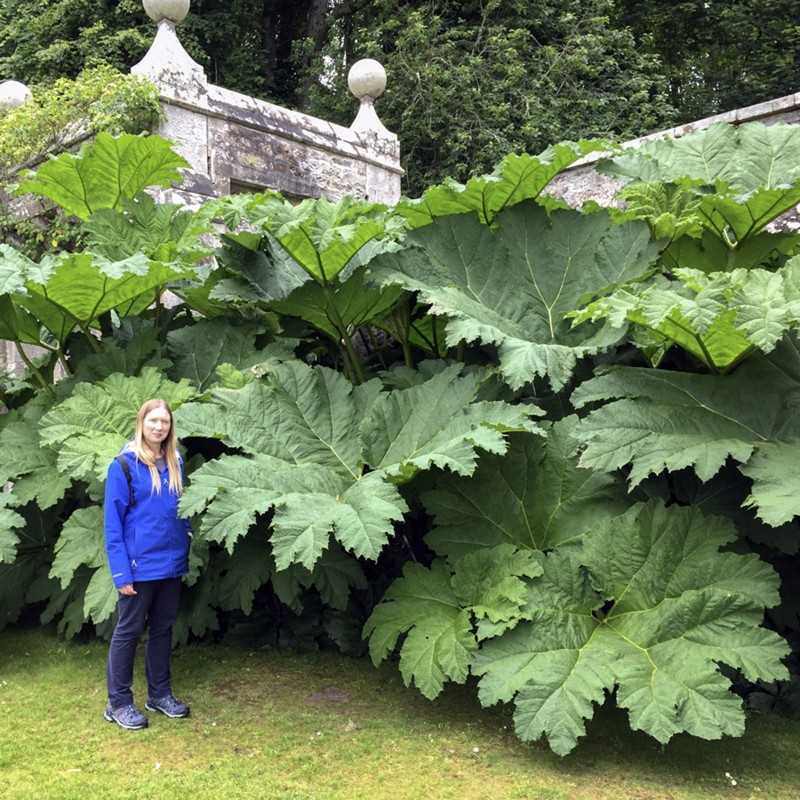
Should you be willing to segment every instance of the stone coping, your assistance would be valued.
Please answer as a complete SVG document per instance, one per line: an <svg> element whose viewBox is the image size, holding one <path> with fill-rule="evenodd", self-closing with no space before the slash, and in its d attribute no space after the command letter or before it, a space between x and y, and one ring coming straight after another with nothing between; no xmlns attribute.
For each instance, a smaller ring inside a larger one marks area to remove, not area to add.
<svg viewBox="0 0 800 800"><path fill-rule="evenodd" d="M678 138L721 122L737 125L749 122L754 122L794 111L800 112L800 92L793 94L721 113L666 129L657 131L624 142L620 145L625 149L637 147L646 142L670 137ZM606 158L608 151L591 153L577 161L565 170L563 174Z"/></svg>
<svg viewBox="0 0 800 800"><path fill-rule="evenodd" d="M274 135L335 154L347 156L382 168L398 175L403 175L404 171L399 165L399 143L396 135L363 134L349 128L211 84L207 85L207 93L197 100L178 96L163 85L159 85L162 103L189 110L201 115L223 119L257 131Z"/></svg>

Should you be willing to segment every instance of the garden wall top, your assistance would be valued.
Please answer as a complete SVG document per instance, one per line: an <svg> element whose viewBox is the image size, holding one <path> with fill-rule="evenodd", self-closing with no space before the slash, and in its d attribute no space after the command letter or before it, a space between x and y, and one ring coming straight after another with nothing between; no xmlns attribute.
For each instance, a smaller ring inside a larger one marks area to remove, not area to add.
<svg viewBox="0 0 800 800"><path fill-rule="evenodd" d="M635 148L650 140L671 137L678 138L721 122L738 125L747 122L760 122L767 125L782 123L800 124L800 92L794 94L726 112L633 139L622 144L623 148ZM579 161L555 178L548 188L548 193L560 197L572 207L579 207L590 199L605 207L621 204L614 197L623 184L622 180L596 171L594 165L603 157L603 153L593 153ZM770 228L790 230L800 230L800 205L795 210L779 218Z"/></svg>
<svg viewBox="0 0 800 800"><path fill-rule="evenodd" d="M158 31L150 50L131 72L154 81L160 92L164 118L157 132L176 143L178 151L192 164L181 189L167 192L169 199L195 206L210 197L243 191L278 190L296 198L324 196L333 200L349 195L391 204L399 200L401 179L400 150L397 136L383 127L372 105L385 88L386 76L382 66L371 59L355 63L350 71L349 85L362 107L349 128L210 84L201 66L192 60L179 41L175 22L165 17L158 20Z"/></svg>

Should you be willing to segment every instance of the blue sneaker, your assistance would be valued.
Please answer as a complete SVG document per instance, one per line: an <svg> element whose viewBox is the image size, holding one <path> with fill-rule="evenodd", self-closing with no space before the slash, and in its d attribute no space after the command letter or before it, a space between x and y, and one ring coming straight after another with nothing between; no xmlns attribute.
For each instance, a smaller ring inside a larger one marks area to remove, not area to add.
<svg viewBox="0 0 800 800"><path fill-rule="evenodd" d="M160 712L170 718L186 718L190 716L190 710L189 706L179 701L171 694L158 699L148 698L145 707L147 710Z"/></svg>
<svg viewBox="0 0 800 800"><path fill-rule="evenodd" d="M148 727L148 719L132 704L113 709L108 704L104 712L104 717L106 721L116 723L121 727L128 730L140 730Z"/></svg>

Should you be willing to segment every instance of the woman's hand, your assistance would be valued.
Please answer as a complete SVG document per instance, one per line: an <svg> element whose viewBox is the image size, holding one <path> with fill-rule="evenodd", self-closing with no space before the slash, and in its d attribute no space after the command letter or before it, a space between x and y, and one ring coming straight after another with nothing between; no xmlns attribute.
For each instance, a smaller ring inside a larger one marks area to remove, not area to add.
<svg viewBox="0 0 800 800"><path fill-rule="evenodd" d="M132 584L126 584L119 588L119 593L126 596L132 596L137 594Z"/></svg>

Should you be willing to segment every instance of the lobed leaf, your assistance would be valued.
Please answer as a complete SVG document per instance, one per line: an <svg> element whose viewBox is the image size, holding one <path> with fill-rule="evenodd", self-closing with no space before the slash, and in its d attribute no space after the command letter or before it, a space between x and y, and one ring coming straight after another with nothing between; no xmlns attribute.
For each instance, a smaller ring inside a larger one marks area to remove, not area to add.
<svg viewBox="0 0 800 800"><path fill-rule="evenodd" d="M714 376L633 368L618 368L582 384L571 397L577 409L599 401L612 401L589 413L575 433L584 445L580 466L609 472L631 463L629 482L633 488L650 474L692 467L703 482L713 478L729 456L746 465L756 452L758 456L746 473L755 480L748 506L758 506L761 519L786 522L795 504L789 501L793 491L792 472L781 471L795 442L800 441L800 429L794 409L797 403L800 377L800 352L794 340L784 340L770 356L754 356L732 375Z"/></svg>
<svg viewBox="0 0 800 800"><path fill-rule="evenodd" d="M86 566L92 569L100 568L106 564L106 557L104 543L104 529L102 508L96 505L74 511L64 524L55 547L55 554L49 576L60 581L62 588L67 589L79 567Z"/></svg>
<svg viewBox="0 0 800 800"><path fill-rule="evenodd" d="M255 338L264 331L261 326L247 323L237 326L224 319L199 320L192 325L170 331L167 336L169 352L175 362L171 374L175 379L186 378L196 385L200 391L204 391L217 381L217 370L223 363L241 371L258 364L273 364L294 358L290 341L273 343L262 349L257 348Z"/></svg>
<svg viewBox="0 0 800 800"><path fill-rule="evenodd" d="M261 515L273 511L271 547L279 571L298 563L311 570L330 545L332 534L342 547L358 556L375 560L407 508L395 484L432 465L447 466L464 474L474 470L477 447L500 453L506 449L503 433L513 430L533 430L533 407L515 407L499 402L476 402L482 381L478 375L459 377L460 365L437 372L428 381L408 389L382 394L380 382L373 381L355 388L338 373L323 367L311 368L295 360L274 366L261 381L254 381L237 390L216 390L207 402L189 403L179 410L176 421L183 435L213 437L250 455L225 457L206 463L194 473L180 504L183 515L202 514L201 534L210 540L224 542L229 552Z"/></svg>
<svg viewBox="0 0 800 800"><path fill-rule="evenodd" d="M58 470L76 479L91 480L94 476L103 481L109 463L133 435L137 411L144 402L155 397L163 399L174 409L195 396L197 392L185 379L176 384L163 378L159 371L146 366L138 377L127 377L117 373L96 384L78 383L70 397L52 408L41 420L39 428L41 445L58 449Z"/></svg>
<svg viewBox="0 0 800 800"><path fill-rule="evenodd" d="M420 301L430 304L432 314L447 316L446 335L448 345L475 341L498 346L501 373L512 388L519 388L539 376L547 376L556 391L569 380L578 358L606 349L618 341L623 331L614 329L571 331L566 316L589 298L616 284L649 272L660 248L650 240L648 229L642 222L616 226L604 212L586 216L573 211L557 211L551 215L529 201L504 211L498 218L496 232L469 215L447 217L409 234L410 248L382 255L369 264L370 277L382 286L397 285L419 293Z"/></svg>
<svg viewBox="0 0 800 800"><path fill-rule="evenodd" d="M424 696L432 699L440 693L447 678L461 684L466 681L472 652L477 649L477 643L471 630L468 612L462 608L450 584L450 571L443 562L437 561L428 569L417 564L407 563L403 571L403 578L396 580L387 592L381 604L376 607L364 626L364 636L369 638L370 655L376 666L393 650L401 634L408 633L400 652L400 669L407 686L413 681Z"/></svg>
<svg viewBox="0 0 800 800"><path fill-rule="evenodd" d="M18 193L30 193L52 200L69 215L85 220L98 210L119 208L124 200L133 198L150 185L167 187L180 180L180 169L189 166L188 162L172 150L169 142L157 136L112 135L100 131L93 141L83 146L78 154L62 153L46 162L33 174L19 185Z"/></svg>
<svg viewBox="0 0 800 800"><path fill-rule="evenodd" d="M425 537L429 546L452 562L469 553L507 543L526 550L547 550L579 541L585 532L605 519L614 518L627 507L623 489L617 480L601 473L579 467L574 436L578 422L577 417L569 417L548 427L546 438L521 434L511 435L508 453L501 457L490 455L484 456L473 477L441 476L433 489L422 496L426 509L434 516L434 529Z"/></svg>
<svg viewBox="0 0 800 800"><path fill-rule="evenodd" d="M483 705L515 699L515 729L524 741L546 735L554 751L564 756L585 732L585 720L593 715L592 707L616 686L618 703L629 711L631 728L644 730L663 744L680 731L711 740L744 732L744 715L740 700L729 691L730 683L717 669L720 662L743 670L749 679L777 680L788 673L781 662L789 650L777 635L760 627L764 606L778 603L777 578L770 568L755 557L718 552L736 534L730 523L702 516L696 509L650 505L632 508L622 519L606 524L585 537L582 552L559 551L539 558L544 574L531 580L527 608L532 621L519 624L513 631L485 644L474 660L473 672L481 676L479 695ZM604 602L613 602L606 615L598 612Z"/></svg>
<svg viewBox="0 0 800 800"><path fill-rule="evenodd" d="M471 178L465 185L448 178L442 183L427 190L420 199L404 199L397 205L397 212L405 218L412 229L431 224L439 217L475 212L483 225L491 225L504 209L523 201L538 198L554 177L581 158L593 152L609 150L609 143L601 140L581 140L577 142L560 142L548 148L537 156L512 154L505 157L490 174Z"/></svg>
<svg viewBox="0 0 800 800"><path fill-rule="evenodd" d="M754 482L751 493L745 500L742 506L756 509L758 517L770 526L778 527L792 521L795 517L800 516L800 482L796 470L799 440L788 443L761 444L746 465L740 471Z"/></svg>
<svg viewBox="0 0 800 800"><path fill-rule="evenodd" d="M800 257L796 257L777 271L735 269L728 272L706 274L698 270L676 269L674 281L658 276L652 280L627 285L571 314L576 325L584 321L608 320L611 325L620 326L627 322L644 328L649 335L660 338L666 348L676 344L716 371L725 371L736 365L756 349L768 354L788 332L797 331L800 326Z"/></svg>
<svg viewBox="0 0 800 800"><path fill-rule="evenodd" d="M10 564L15 561L17 552L18 535L15 531L25 526L25 519L10 507L16 504L16 498L8 492L0 492L0 564L5 563Z"/></svg>
<svg viewBox="0 0 800 800"><path fill-rule="evenodd" d="M458 378L462 366L455 363L419 385L382 395L375 401L361 427L366 447L365 460L374 468L383 470L390 476L408 480L418 471L435 466L448 469L460 475L469 475L474 471L477 461L477 447L498 454L504 453L507 446L503 433L514 431L539 432L531 418L539 411L533 407L513 406L500 402L474 402L482 381L478 373Z"/></svg>
<svg viewBox="0 0 800 800"><path fill-rule="evenodd" d="M305 320L337 342L344 336L352 335L353 330L359 326L384 315L396 302L402 291L399 287L377 289L367 285L364 278L364 268L358 268L344 281L332 281L333 293L329 292L317 282L308 282L297 288L284 300L272 303L270 308L278 313L298 317Z"/></svg>
<svg viewBox="0 0 800 800"><path fill-rule="evenodd" d="M766 126L761 123L748 123L736 126L722 123L680 137L651 140L602 164L600 170L629 181L660 184L667 183L683 187L699 198L699 203L689 212L704 229L726 245L731 255L762 232L770 222L795 206L800 200L800 169L797 161L800 150L800 137L795 126L784 124ZM657 222L644 204L637 203L634 196L634 202L644 218ZM725 269L724 260L715 258L713 269ZM624 194L629 195L632 189L625 189ZM709 186L714 187L714 192L707 192ZM696 229L689 235L698 236Z"/></svg>
<svg viewBox="0 0 800 800"><path fill-rule="evenodd" d="M0 431L0 483L13 482L13 496L21 506L34 500L42 511L53 506L71 486L73 476L61 474L57 466L57 454L53 449L40 446L38 427L41 418L48 410L42 402L29 402L21 409L10 412L6 423Z"/></svg>
<svg viewBox="0 0 800 800"><path fill-rule="evenodd" d="M337 202L332 202L324 198L304 200L295 206L276 192L253 196L246 201L224 199L216 202L214 209L234 228L243 216L262 237L267 237L267 248L274 241L296 265L300 266L318 283L325 285L332 281L349 265L356 265L359 252L369 243L386 237L390 240L398 234L403 226L399 219L392 219L384 206L346 197Z"/></svg>

